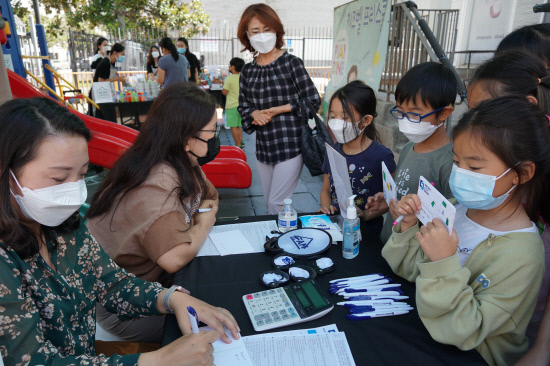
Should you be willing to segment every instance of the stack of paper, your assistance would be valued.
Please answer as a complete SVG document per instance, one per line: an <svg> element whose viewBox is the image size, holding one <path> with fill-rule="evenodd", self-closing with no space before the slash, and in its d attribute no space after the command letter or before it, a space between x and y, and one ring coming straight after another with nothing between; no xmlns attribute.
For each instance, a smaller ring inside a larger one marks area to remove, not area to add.
<svg viewBox="0 0 550 366"><path fill-rule="evenodd" d="M319 215L303 216L299 217L303 228L311 227L320 229L328 231L332 238L332 243L336 245L338 241L343 241L343 235L341 231L339 226L331 221L329 217L325 214Z"/></svg>
<svg viewBox="0 0 550 366"><path fill-rule="evenodd" d="M274 230L279 230L275 221L262 221L249 223L214 226L211 230L206 240L197 256L214 256L232 254L264 252L264 245L266 241L266 235L268 235ZM241 233L236 235L236 231ZM244 236L245 240L242 239Z"/></svg>
<svg viewBox="0 0 550 366"><path fill-rule="evenodd" d="M355 366L348 342L343 332L338 332L336 325L332 325L313 329L263 334L245 337L243 339L253 364L257 366L323 366L327 365L336 366Z"/></svg>
<svg viewBox="0 0 550 366"><path fill-rule="evenodd" d="M214 364L217 366L255 366L250 357L247 351L243 338L236 340L233 338L230 331L226 329L226 333L233 342L230 344L226 344L220 339L213 343L214 351ZM205 327L201 327L200 330L207 331L213 329L207 326Z"/></svg>

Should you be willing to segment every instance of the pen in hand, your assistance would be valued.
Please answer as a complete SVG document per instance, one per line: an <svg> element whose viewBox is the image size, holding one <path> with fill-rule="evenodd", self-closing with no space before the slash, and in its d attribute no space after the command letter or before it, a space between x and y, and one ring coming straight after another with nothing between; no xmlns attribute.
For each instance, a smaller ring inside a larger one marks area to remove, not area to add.
<svg viewBox="0 0 550 366"><path fill-rule="evenodd" d="M192 331L193 334L195 334L199 333L199 319L197 314L193 307L189 306L187 308Z"/></svg>
<svg viewBox="0 0 550 366"><path fill-rule="evenodd" d="M203 213L211 211L211 208L200 208L195 211L198 213Z"/></svg>

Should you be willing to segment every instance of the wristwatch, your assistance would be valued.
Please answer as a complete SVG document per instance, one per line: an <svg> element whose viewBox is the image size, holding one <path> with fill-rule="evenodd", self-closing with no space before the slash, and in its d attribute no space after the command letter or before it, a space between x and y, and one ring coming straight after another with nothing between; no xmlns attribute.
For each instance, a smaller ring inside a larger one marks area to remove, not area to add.
<svg viewBox="0 0 550 366"><path fill-rule="evenodd" d="M174 291L178 291L183 293L190 294L190 292L184 288L180 286L172 285L165 294L163 298L163 304L167 312L171 314L175 314L174 313L173 309L169 306L169 299L171 295L172 295Z"/></svg>

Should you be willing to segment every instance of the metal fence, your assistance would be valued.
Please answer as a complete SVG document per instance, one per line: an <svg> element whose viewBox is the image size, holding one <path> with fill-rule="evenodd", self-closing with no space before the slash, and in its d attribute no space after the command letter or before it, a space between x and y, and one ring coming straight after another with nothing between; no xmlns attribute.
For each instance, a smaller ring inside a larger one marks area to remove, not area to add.
<svg viewBox="0 0 550 366"><path fill-rule="evenodd" d="M427 42L414 17L408 10L404 4L392 5L388 50L385 66L380 85L379 91L386 92L388 100L395 91L396 85L405 73L411 68L416 65L430 60L437 61L437 57ZM456 43L459 10L418 10L421 15L430 27L449 59L453 61Z"/></svg>
<svg viewBox="0 0 550 366"><path fill-rule="evenodd" d="M170 29L121 31L114 32L99 34L76 32L70 31L69 44L69 49L71 57L71 68L75 73L90 72L90 61L96 50L95 41L101 36L107 38L111 44L118 42L124 44L126 57L120 69L127 71L146 71L147 54L152 45L157 45L162 37L168 36L175 40L183 34L183 30ZM310 28L287 29L284 39L284 47L288 52L301 58L320 92L323 92L330 78L331 53L333 37L332 27L317 28L308 27ZM247 62L252 61L252 54L247 51L242 52L243 47L236 35L236 29L222 28L218 29L211 29L206 35L198 35L188 39L189 49L200 60L202 68L212 65L227 67L232 57L241 57ZM78 84L76 75L74 84Z"/></svg>

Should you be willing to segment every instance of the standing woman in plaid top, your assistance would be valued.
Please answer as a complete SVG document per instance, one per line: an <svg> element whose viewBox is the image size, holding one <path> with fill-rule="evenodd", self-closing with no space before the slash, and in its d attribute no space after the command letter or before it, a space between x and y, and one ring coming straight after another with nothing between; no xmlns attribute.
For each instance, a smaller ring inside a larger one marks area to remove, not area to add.
<svg viewBox="0 0 550 366"><path fill-rule="evenodd" d="M302 60L282 50L283 44L284 28L276 12L266 4L255 4L248 7L242 15L238 29L238 37L245 48L255 55L255 59L243 67L240 78L239 112L242 117L243 130L249 134L256 130L256 145L257 169L265 200L268 214L277 214L283 204L283 200L291 196L298 182L303 163L301 152L301 119L298 100L307 97L315 109L319 109L321 102L320 97L303 64Z"/></svg>

